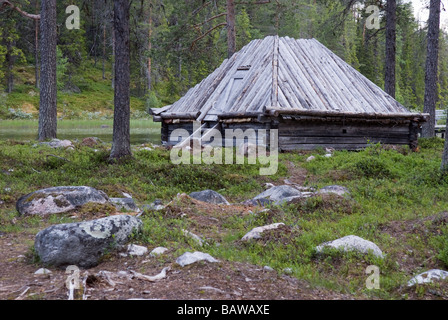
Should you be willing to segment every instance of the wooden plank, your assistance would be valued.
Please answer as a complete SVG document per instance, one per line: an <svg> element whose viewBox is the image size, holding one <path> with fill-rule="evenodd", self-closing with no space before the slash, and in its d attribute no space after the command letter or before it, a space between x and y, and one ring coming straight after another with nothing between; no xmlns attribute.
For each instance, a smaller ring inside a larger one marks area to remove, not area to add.
<svg viewBox="0 0 448 320"><path fill-rule="evenodd" d="M316 97L316 92L312 86L309 77L305 73L300 67L294 67L294 59L286 45L282 41L279 43L280 51L280 56L285 66L285 74L288 74L293 84L290 86L296 88L301 88L305 94L305 99L310 102L311 108L315 109L326 110L324 103L320 98Z"/></svg>
<svg viewBox="0 0 448 320"><path fill-rule="evenodd" d="M297 115L320 116L340 116L358 118L396 118L416 120L420 119L423 121L429 118L429 114L413 113L372 113L350 112L340 112L329 110L291 110L275 109L271 107L266 108L266 113L272 116L277 117L280 115Z"/></svg>
<svg viewBox="0 0 448 320"><path fill-rule="evenodd" d="M328 77L326 73L322 77L322 65L318 66L314 64L318 56L318 54L310 58L306 51L310 48L306 45L308 41L301 41L302 45L298 45L298 41L286 38L286 41L291 48L291 50L295 57L295 61L299 62L305 68L306 72L313 80L315 84L317 94L323 96L328 103L328 109L331 110L339 109L343 112L342 106L349 107L351 106L351 102L347 99L345 95L341 95L335 88L337 82L329 83L327 80ZM302 49L306 46L306 50Z"/></svg>
<svg viewBox="0 0 448 320"><path fill-rule="evenodd" d="M265 43L265 47L261 47L254 60L255 64L251 67L251 72L244 81L244 89L239 92L241 93L230 102L228 110L231 112L245 112L251 106L259 106L253 101L259 92L266 92L266 85L271 85L272 69L271 64L272 52L272 48L274 41L274 37L268 37L270 41ZM255 108L254 111L259 109ZM261 109L262 106L258 107Z"/></svg>
<svg viewBox="0 0 448 320"><path fill-rule="evenodd" d="M359 93L357 88L353 86L344 73L341 73L339 68L335 68L334 63L324 50L319 50L313 41L311 41L309 48L304 54L308 53L314 56L320 55L324 57L321 61L322 65L322 77L332 81L331 85L337 88L336 93L337 96L341 96L349 101L338 106L341 111L347 110L348 111L375 111L372 107L372 102L367 102L363 95Z"/></svg>
<svg viewBox="0 0 448 320"><path fill-rule="evenodd" d="M279 37L275 36L274 41L273 52L272 71L273 69L272 76L272 85L271 100L272 106L277 107L278 107L278 87L279 89L278 83L279 54Z"/></svg>

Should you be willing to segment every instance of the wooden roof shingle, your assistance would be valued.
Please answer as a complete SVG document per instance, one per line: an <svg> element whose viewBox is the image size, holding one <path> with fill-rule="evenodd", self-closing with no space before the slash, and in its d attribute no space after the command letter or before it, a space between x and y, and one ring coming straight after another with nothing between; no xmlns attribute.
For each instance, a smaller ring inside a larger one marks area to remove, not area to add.
<svg viewBox="0 0 448 320"><path fill-rule="evenodd" d="M287 37L269 36L265 38L252 41L229 59L225 60L214 72L186 93L184 97L163 110L154 109L153 114L164 116L194 118L200 121L216 119L219 115L232 114L246 115L265 114L269 112L277 114L308 114L315 112L326 114L356 114L373 115L377 114L394 116L401 115L415 115L355 69L315 39L294 39Z"/></svg>

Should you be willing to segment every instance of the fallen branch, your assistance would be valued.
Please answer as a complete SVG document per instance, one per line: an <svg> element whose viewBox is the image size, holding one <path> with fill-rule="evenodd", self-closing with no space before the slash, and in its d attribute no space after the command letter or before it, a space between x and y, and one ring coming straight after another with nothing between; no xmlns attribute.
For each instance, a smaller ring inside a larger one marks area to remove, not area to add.
<svg viewBox="0 0 448 320"><path fill-rule="evenodd" d="M17 298L14 299L17 300L22 300L24 296L28 291L30 288L31 287L27 287Z"/></svg>
<svg viewBox="0 0 448 320"><path fill-rule="evenodd" d="M149 276L138 273L134 271L131 271L135 278L148 281L153 282L163 279L166 277L166 273L170 270L170 267L165 267L158 275L154 276Z"/></svg>

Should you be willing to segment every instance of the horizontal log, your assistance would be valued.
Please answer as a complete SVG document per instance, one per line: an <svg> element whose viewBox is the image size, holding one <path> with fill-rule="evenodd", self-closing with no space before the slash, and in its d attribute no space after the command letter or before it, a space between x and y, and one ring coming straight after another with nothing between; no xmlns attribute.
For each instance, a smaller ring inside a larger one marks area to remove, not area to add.
<svg viewBox="0 0 448 320"><path fill-rule="evenodd" d="M318 148L333 148L336 150L360 150L365 149L368 145L364 143L365 144L346 144L340 143L342 144L292 144L288 145L284 144L279 146L280 150L283 151L309 150L314 150Z"/></svg>
<svg viewBox="0 0 448 320"><path fill-rule="evenodd" d="M194 120L199 116L200 112L187 112L183 113L162 113L161 115L162 119L189 119Z"/></svg>
<svg viewBox="0 0 448 320"><path fill-rule="evenodd" d="M410 142L409 138L405 137L391 138L365 137L346 137L342 138L338 137L289 137L279 136L279 145L288 144L330 144L334 143L355 144L359 144L371 142L376 143L380 142L384 144L409 144Z"/></svg>
<svg viewBox="0 0 448 320"><path fill-rule="evenodd" d="M296 115L326 117L345 117L349 118L380 119L405 119L420 122L426 122L429 118L429 114L415 113L362 113L348 112L332 111L310 110L284 109L272 108L265 108L265 114L275 117L279 117L281 115Z"/></svg>
<svg viewBox="0 0 448 320"><path fill-rule="evenodd" d="M242 113L225 113L218 115L219 119L223 119L240 118L257 118L263 114L259 112L248 112L244 113L244 112Z"/></svg>

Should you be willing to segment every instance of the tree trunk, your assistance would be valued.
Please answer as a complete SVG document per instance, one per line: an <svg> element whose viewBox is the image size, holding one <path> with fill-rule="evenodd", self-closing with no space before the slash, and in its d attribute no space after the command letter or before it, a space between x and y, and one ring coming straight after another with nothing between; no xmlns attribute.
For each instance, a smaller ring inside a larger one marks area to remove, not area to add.
<svg viewBox="0 0 448 320"><path fill-rule="evenodd" d="M13 51L14 43L8 42L7 45L7 51L5 55L5 57L7 68L7 76L6 74L7 81L6 92L8 93L12 93L14 85L14 77L13 70L15 59L13 55Z"/></svg>
<svg viewBox="0 0 448 320"><path fill-rule="evenodd" d="M428 21L427 50L426 72L425 79L424 113L430 113L430 120L423 125L422 136L427 138L435 136L435 111L437 99L438 59L438 51L440 27L440 21L441 5L440 0L430 0L430 13Z"/></svg>
<svg viewBox="0 0 448 320"><path fill-rule="evenodd" d="M148 36L148 45L149 55L152 48L152 4L150 1L149 6L149 17ZM147 83L148 93L151 92L152 86L152 79L151 75L152 71L152 63L151 56L149 56L147 66L148 64L147 73Z"/></svg>
<svg viewBox="0 0 448 320"><path fill-rule="evenodd" d="M35 20L35 53L34 51L35 57L35 89L39 89L39 41L39 20ZM36 0L35 4L37 13L35 14L38 14L38 8L39 4L38 0Z"/></svg>
<svg viewBox="0 0 448 320"><path fill-rule="evenodd" d="M234 0L227 0L227 31L228 53L228 58L232 57L233 55L236 51L236 43L235 12L235 4Z"/></svg>
<svg viewBox="0 0 448 320"><path fill-rule="evenodd" d="M102 79L105 80L106 78L105 73L105 69L106 51L106 25L104 21L103 32L103 49L102 66Z"/></svg>
<svg viewBox="0 0 448 320"><path fill-rule="evenodd" d="M129 0L114 0L114 23L115 45L115 81L113 137L112 147L110 159L117 159L131 155L130 140L130 40L129 17Z"/></svg>
<svg viewBox="0 0 448 320"><path fill-rule="evenodd" d="M56 138L57 128L57 84L56 69L57 65L56 56L57 34L57 21L56 0L42 0L41 7L41 46L41 66L40 89L39 123L38 136L39 140L43 140L47 139Z"/></svg>
<svg viewBox="0 0 448 320"><path fill-rule="evenodd" d="M396 65L396 11L397 7L396 0L388 0L386 8L386 48L386 55L385 78L385 92L395 98L396 90L395 86L396 84L396 77L395 73Z"/></svg>

